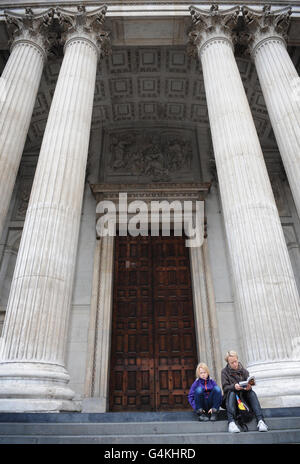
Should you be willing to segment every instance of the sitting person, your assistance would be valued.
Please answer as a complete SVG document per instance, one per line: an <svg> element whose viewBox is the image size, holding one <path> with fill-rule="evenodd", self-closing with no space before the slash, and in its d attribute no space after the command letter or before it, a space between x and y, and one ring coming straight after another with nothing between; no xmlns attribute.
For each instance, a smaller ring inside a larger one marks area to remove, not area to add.
<svg viewBox="0 0 300 464"><path fill-rule="evenodd" d="M222 406L226 407L228 419L228 431L232 433L238 433L240 430L235 422L237 411L237 401L236 394L238 394L249 406L253 411L257 421L257 427L260 432L268 431L268 428L263 419L263 416L260 404L256 394L252 389L252 386L249 384L244 388L239 385L239 382L247 380L249 376L249 373L238 360L238 354L234 351L228 351L225 356L225 360L227 363L226 367L222 369L221 378L223 393L223 397Z"/></svg>
<svg viewBox="0 0 300 464"><path fill-rule="evenodd" d="M206 414L210 415L211 422L216 420L218 411L220 407L222 399L222 393L220 388L214 380L209 377L209 371L208 366L204 363L199 363L196 369L196 379L191 386L188 397L189 402L195 411L199 416L199 421L208 421L209 418Z"/></svg>

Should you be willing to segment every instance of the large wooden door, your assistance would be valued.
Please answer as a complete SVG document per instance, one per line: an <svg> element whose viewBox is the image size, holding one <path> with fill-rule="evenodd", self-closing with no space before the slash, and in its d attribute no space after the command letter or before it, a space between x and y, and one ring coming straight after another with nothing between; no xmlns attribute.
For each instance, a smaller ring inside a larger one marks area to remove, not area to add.
<svg viewBox="0 0 300 464"><path fill-rule="evenodd" d="M122 237L116 236L114 271L114 291L113 306L110 378L110 409L114 411L131 410L155 410L154 361L154 335L152 289L152 256L150 244L148 237Z"/></svg>
<svg viewBox="0 0 300 464"><path fill-rule="evenodd" d="M115 267L114 272L114 295L112 329L110 380L110 411L128 411L181 410L188 407L187 394L194 379L197 359L190 272L188 248L183 237L132 237L116 237Z"/></svg>

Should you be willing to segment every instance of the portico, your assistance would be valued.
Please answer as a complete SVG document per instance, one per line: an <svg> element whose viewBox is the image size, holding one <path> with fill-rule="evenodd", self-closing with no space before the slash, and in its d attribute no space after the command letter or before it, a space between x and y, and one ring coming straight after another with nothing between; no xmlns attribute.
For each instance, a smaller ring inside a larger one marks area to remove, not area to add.
<svg viewBox="0 0 300 464"><path fill-rule="evenodd" d="M3 89L1 102L0 173L3 177L0 214L3 232L0 278L3 293L9 285L8 299L0 304L5 317L1 339L0 380L0 411L41 411L88 410L102 412L108 410L112 308L115 283L113 279L114 239L96 237L96 204L103 198L114 200L120 191L129 191L133 200L158 198L170 200L205 199L206 233L202 246L190 250L190 268L197 357L210 365L217 380L223 361L223 350L235 349L241 353L244 364L257 379L256 390L264 407L300 406L300 313L299 284L300 257L299 188L300 100L297 95L300 36L296 32L298 9L252 9L238 5L229 9L222 6L202 7L178 4L172 13L168 5L158 13L158 5L149 13L145 34L137 35L143 21L137 7L128 6L124 17L115 5L60 7L43 9L33 3L31 11L5 11L6 20L12 29L12 48L2 74ZM18 190L33 180L22 221L18 222L12 202L19 203ZM38 102L45 100L45 89L51 89L44 129L37 138ZM20 227L21 238L13 274L7 271L12 265L9 246L13 228ZM290 57L285 44L289 29L291 41L299 40ZM34 175L25 168L35 156L37 162ZM159 31L154 48L152 43L155 20ZM250 47L253 59L236 51ZM168 29L170 16L174 19L172 32ZM55 50L59 58L48 57ZM189 46L181 44L183 36ZM56 80L50 77L56 69Z"/></svg>

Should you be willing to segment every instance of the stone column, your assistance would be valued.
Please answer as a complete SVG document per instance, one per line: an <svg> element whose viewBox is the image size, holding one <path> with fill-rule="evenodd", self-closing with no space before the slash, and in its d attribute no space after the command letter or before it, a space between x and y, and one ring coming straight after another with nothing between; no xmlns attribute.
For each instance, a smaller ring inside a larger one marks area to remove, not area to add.
<svg viewBox="0 0 300 464"><path fill-rule="evenodd" d="M62 25L67 27L64 56L47 122L36 171L11 288L4 328L2 352L0 367L0 410L45 411L71 410L75 407L71 401L75 394L67 385L69 377L64 364L69 314L70 310L85 177L98 57L107 34L102 29L106 7L101 7L92 12L86 13L84 7L78 7L78 12L74 13L61 9L57 11Z"/></svg>
<svg viewBox="0 0 300 464"><path fill-rule="evenodd" d="M28 131L44 65L46 59L48 26L52 23L53 10L49 9L41 14L34 14L29 7L24 15L6 11L5 14L9 29L14 37L11 49L11 53L1 77L0 88L0 238L2 233L5 219L7 214Z"/></svg>
<svg viewBox="0 0 300 464"><path fill-rule="evenodd" d="M195 26L190 36L192 41L197 48L202 65L209 117L230 258L232 266L232 272L238 321L243 349L242 361L257 378L256 390L264 405L280 406L294 404L300 405L300 366L299 361L300 305L299 297L281 225L259 141L234 55L232 35L232 30L237 21L238 7L219 12L217 6L213 6L209 12L191 7L192 18Z"/></svg>
<svg viewBox="0 0 300 464"><path fill-rule="evenodd" d="M249 46L254 62L274 132L289 182L299 217L300 219L300 78L294 65L287 51L285 39L289 24L291 8L285 8L271 13L269 4L260 11L253 10L247 7L243 7L243 12L249 33Z"/></svg>

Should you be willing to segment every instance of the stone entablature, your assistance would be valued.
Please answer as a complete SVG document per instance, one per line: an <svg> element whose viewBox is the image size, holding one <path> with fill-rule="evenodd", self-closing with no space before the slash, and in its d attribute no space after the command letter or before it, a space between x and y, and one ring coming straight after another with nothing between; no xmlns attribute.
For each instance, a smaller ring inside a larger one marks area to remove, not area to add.
<svg viewBox="0 0 300 464"><path fill-rule="evenodd" d="M142 1L136 2L130 1L124 2L112 0L105 2L108 7L106 19L106 26L111 32L112 42L112 46L135 45L182 45L186 44L186 35L187 31L190 26L190 19L189 6L194 5L204 9L209 9L211 4L183 1L176 2L172 1L166 1L162 2L154 0L151 3ZM272 9L279 9L286 5L292 5L292 24L289 33L289 43L292 45L300 45L300 5L299 1L282 1L273 3ZM54 7L67 5L65 6L70 9L70 2L66 0L50 2L46 1L32 1L29 6L27 2L18 2L15 7L17 13L23 13L25 7L30 6L38 11L43 10L50 5ZM73 9L82 4L86 6L87 11L92 10L100 4L94 1L75 1ZM4 10L12 7L11 2L0 1L0 22L5 20L4 15ZM4 37L6 32L0 30L0 48L9 49ZM254 8L259 8L262 3L249 1L246 4ZM238 5L242 7L245 3L241 0L238 0L231 5ZM215 1L214 4L218 4L223 8L227 8L227 5L222 5L222 2ZM141 29L143 33L141 36Z"/></svg>

